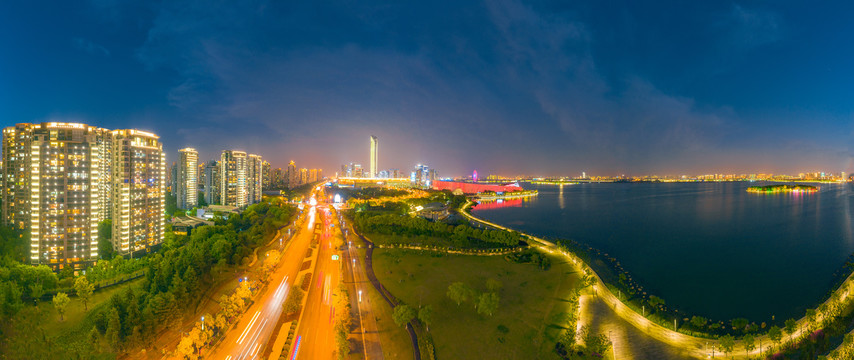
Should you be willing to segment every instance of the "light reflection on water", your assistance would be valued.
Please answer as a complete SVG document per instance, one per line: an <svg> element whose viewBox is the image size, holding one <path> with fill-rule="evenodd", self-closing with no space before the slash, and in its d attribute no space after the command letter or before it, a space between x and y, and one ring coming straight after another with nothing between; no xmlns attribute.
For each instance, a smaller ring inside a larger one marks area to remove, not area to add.
<svg viewBox="0 0 854 360"><path fill-rule="evenodd" d="M592 245L614 256L651 293L663 297L668 303L693 313L724 320L741 316L762 322L774 315L778 318L796 317L821 300L832 285L833 273L841 268L849 254L854 253L854 230L851 219L851 204L854 198L849 184L821 184L819 192L812 194L754 194L745 192L747 187L759 183L664 183L660 184L581 184L569 186L534 186L540 195L527 201L499 206L478 206L472 211L478 216L536 235L570 238Z"/></svg>

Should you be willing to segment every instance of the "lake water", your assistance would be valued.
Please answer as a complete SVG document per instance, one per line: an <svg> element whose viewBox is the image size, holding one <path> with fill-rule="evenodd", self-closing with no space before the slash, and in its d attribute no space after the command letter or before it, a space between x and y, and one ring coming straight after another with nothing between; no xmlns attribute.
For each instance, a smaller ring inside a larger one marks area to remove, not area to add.
<svg viewBox="0 0 854 360"><path fill-rule="evenodd" d="M528 199L474 207L473 215L534 235L573 239L599 249L614 257L649 293L664 298L668 304L689 313L721 320L744 317L756 322L769 321L774 314L777 320L801 317L806 307L811 307L822 301L833 284L835 272L841 269L849 255L854 251L854 227L852 220L854 193L849 184L821 184L819 192L811 194L754 194L745 192L748 186L765 184L738 182L734 183L611 183L556 186L525 186L539 190L539 196Z"/></svg>

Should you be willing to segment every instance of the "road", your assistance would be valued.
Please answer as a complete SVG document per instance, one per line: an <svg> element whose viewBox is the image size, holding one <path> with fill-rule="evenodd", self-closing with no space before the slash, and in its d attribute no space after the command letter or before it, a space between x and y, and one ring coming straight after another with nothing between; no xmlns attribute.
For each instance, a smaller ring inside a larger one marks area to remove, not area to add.
<svg viewBox="0 0 854 360"><path fill-rule="evenodd" d="M365 357L372 360L383 359L383 355L376 320L376 316L373 311L369 296L365 287L370 285L367 278L363 261L359 259L358 253L350 240L348 241L346 249L344 253L345 277L351 297L351 307L358 313L354 318L354 322L358 327L361 341L358 345ZM352 230L348 230L349 235L353 234ZM341 226L340 220L337 226ZM358 292L362 291L361 297Z"/></svg>
<svg viewBox="0 0 854 360"><path fill-rule="evenodd" d="M253 359L258 358L263 351L271 336L282 312L282 305L298 272L312 237L312 231L305 229L313 224L310 218L306 227L301 227L293 238L283 254L278 265L268 277L269 282L267 287L255 296L255 301L239 319L236 324L226 335L222 342L209 354L205 354L204 358L232 360Z"/></svg>
<svg viewBox="0 0 854 360"><path fill-rule="evenodd" d="M333 260L332 255L338 255L336 247L340 245L341 239L335 236L332 230L332 222L327 205L320 203L317 207L318 220L322 228L319 238L316 251L319 251L309 290L295 339L295 343L300 343L299 348L294 350L292 354L294 359L332 359L337 346L334 334L334 324L340 314L335 313L340 310L335 307L336 301L333 295L340 284L341 265L342 259ZM318 197L324 199L323 195Z"/></svg>

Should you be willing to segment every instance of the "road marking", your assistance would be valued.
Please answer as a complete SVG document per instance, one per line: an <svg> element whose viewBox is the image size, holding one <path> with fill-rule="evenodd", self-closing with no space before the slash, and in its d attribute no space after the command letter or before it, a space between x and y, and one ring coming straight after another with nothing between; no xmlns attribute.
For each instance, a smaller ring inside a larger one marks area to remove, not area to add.
<svg viewBox="0 0 854 360"><path fill-rule="evenodd" d="M242 344L243 340L245 340L245 338L248 332L260 314L260 311L257 311L250 322L242 333L237 342L238 344Z"/></svg>
<svg viewBox="0 0 854 360"><path fill-rule="evenodd" d="M225 360L229 360L233 357L230 355L229 355L225 358Z"/></svg>

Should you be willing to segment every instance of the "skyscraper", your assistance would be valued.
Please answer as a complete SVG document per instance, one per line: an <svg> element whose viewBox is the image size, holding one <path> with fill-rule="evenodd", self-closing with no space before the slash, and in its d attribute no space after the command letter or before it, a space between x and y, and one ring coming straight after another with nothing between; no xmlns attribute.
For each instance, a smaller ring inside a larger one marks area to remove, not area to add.
<svg viewBox="0 0 854 360"><path fill-rule="evenodd" d="M247 198L247 205L249 205L260 202L262 199L263 177L263 161L261 155L249 154L247 160L247 179L245 183Z"/></svg>
<svg viewBox="0 0 854 360"><path fill-rule="evenodd" d="M158 135L143 131L129 129L127 130L112 130L112 232L114 248L122 255L137 251L146 250L162 241L165 229L166 161Z"/></svg>
<svg viewBox="0 0 854 360"><path fill-rule="evenodd" d="M262 165L262 190L270 190L273 186L273 176L271 166L269 162L263 160Z"/></svg>
<svg viewBox="0 0 854 360"><path fill-rule="evenodd" d="M198 152L192 148L179 149L179 154L177 176L177 205L179 209L191 209L198 204L197 176L198 166Z"/></svg>
<svg viewBox="0 0 854 360"><path fill-rule="evenodd" d="M228 150L224 150L221 156L220 165L221 187L220 185L221 199L221 204L225 205L241 207L248 205L248 198L246 182L247 180L247 155L244 151Z"/></svg>
<svg viewBox="0 0 854 360"><path fill-rule="evenodd" d="M377 164L378 156L378 144L377 137L372 135L370 138L370 171L369 178L376 178L378 173L377 167L378 163Z"/></svg>
<svg viewBox="0 0 854 360"><path fill-rule="evenodd" d="M292 159L289 163L287 170L287 188L290 189L295 187L299 185L298 183L299 177L297 170L295 166L295 163Z"/></svg>
<svg viewBox="0 0 854 360"><path fill-rule="evenodd" d="M20 227L30 227L31 243L30 259L33 264L46 264L56 268L71 266L77 268L97 259L97 226L103 215L100 198L102 191L102 160L105 154L103 137L109 137L107 130L82 124L49 122L38 124L21 124L4 129L4 177L6 188L4 195L4 218L7 223ZM29 198L20 197L25 192Z"/></svg>
<svg viewBox="0 0 854 360"><path fill-rule="evenodd" d="M221 184L220 170L219 161L212 160L205 164L205 182L204 186L205 196L205 201L209 204L218 204L221 202L220 191L219 191Z"/></svg>

